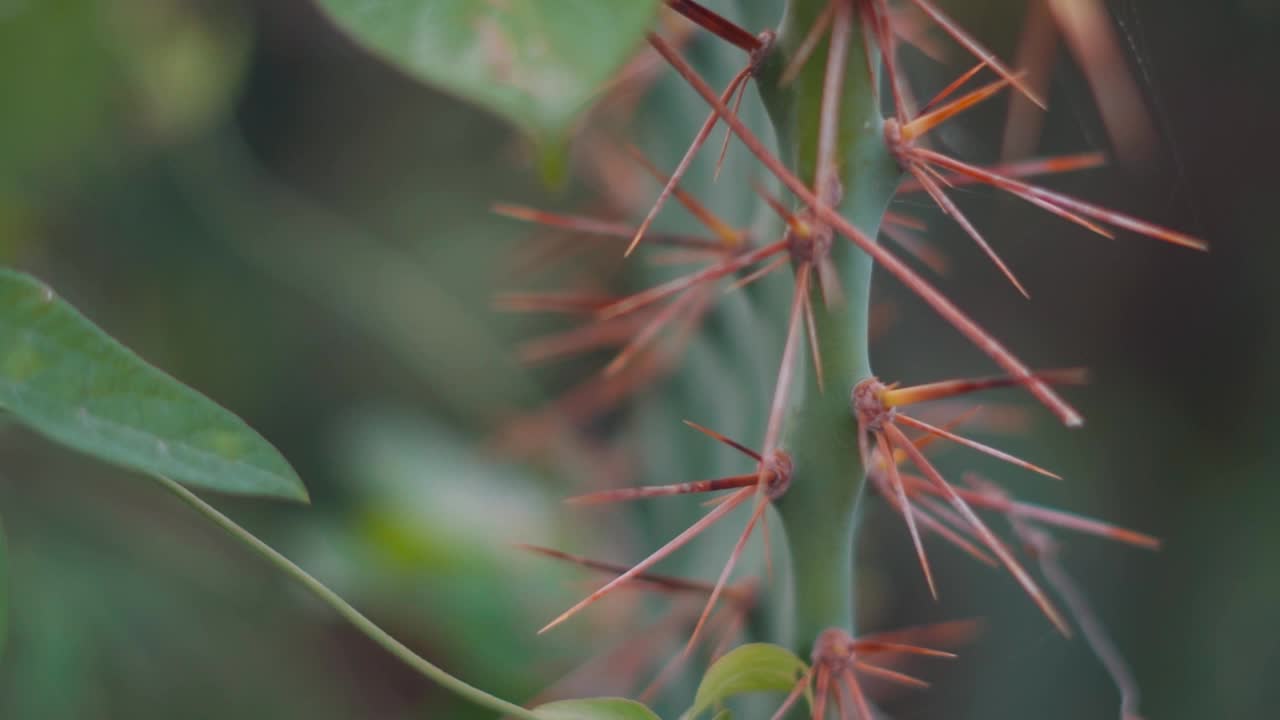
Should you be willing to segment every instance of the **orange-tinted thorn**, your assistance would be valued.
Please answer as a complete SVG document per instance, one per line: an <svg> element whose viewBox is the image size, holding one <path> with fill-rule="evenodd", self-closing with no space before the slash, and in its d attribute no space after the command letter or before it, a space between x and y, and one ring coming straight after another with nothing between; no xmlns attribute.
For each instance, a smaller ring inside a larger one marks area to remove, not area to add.
<svg viewBox="0 0 1280 720"><path fill-rule="evenodd" d="M618 488L569 497L565 499L566 503L577 505L595 505L685 494L700 494L747 487L756 484L758 474L754 473L678 484L625 488Z"/></svg>
<svg viewBox="0 0 1280 720"><path fill-rule="evenodd" d="M838 190L841 186L836 162L839 151L837 145L840 128L840 115L845 84L844 80L854 24L852 3L845 0L838 0L830 4L833 8L833 23L828 44L818 122L815 164L814 189L820 204L829 206L838 205Z"/></svg>
<svg viewBox="0 0 1280 720"><path fill-rule="evenodd" d="M932 597L935 601L939 600L937 590L923 545L915 520L915 514L912 510L900 475L897 463L893 460L894 456L894 451L884 433L877 432L875 435L892 488L901 507L903 516L906 522L923 572Z"/></svg>
<svg viewBox="0 0 1280 720"><path fill-rule="evenodd" d="M907 104L907 92L903 85L903 75L899 70L897 62L897 37L892 28L892 11L884 0L876 0L869 2L858 2L858 9L862 17L864 28L871 27L884 64L885 74L888 78L894 105L894 117L900 122L906 122L909 115Z"/></svg>
<svg viewBox="0 0 1280 720"><path fill-rule="evenodd" d="M797 346L802 332L802 310L803 302L808 299L812 265L804 262L797 270L793 295L787 328L787 333L767 422L762 454L766 458L771 458L780 441L783 419L789 407L788 400L791 392L792 380L795 371ZM766 488L764 476L766 470L763 462L760 469L761 482L758 490L762 495Z"/></svg>
<svg viewBox="0 0 1280 720"><path fill-rule="evenodd" d="M617 575L626 572L629 568L623 565L605 562L537 545L519 543L515 546L520 549L597 571ZM712 592L713 586L708 583L669 576L649 573L644 573L636 577L651 585L669 590L706 595Z"/></svg>
<svg viewBox="0 0 1280 720"><path fill-rule="evenodd" d="M938 8L929 0L910 0L959 44L1017 88L1030 100L1042 109L1047 109L1047 105L1043 99L995 56Z"/></svg>
<svg viewBox="0 0 1280 720"><path fill-rule="evenodd" d="M882 225L889 225L906 228L918 231L924 231L928 229L927 225L924 221L914 217L890 211L886 211L882 218Z"/></svg>
<svg viewBox="0 0 1280 720"><path fill-rule="evenodd" d="M855 667L861 672L887 681L920 689L926 689L930 687L930 683L907 674L874 665L861 661L855 661Z"/></svg>
<svg viewBox="0 0 1280 720"><path fill-rule="evenodd" d="M989 567L998 568L1000 563L956 531L927 513L923 509L912 506L912 510L917 513L917 520L922 520L921 525L927 530L935 533L958 549Z"/></svg>
<svg viewBox="0 0 1280 720"><path fill-rule="evenodd" d="M956 428L972 420L983 409L981 405L968 408L958 416L951 419L940 426L943 430L953 431ZM916 447L922 450L937 441L940 436L930 433L926 433L913 440Z"/></svg>
<svg viewBox="0 0 1280 720"><path fill-rule="evenodd" d="M812 717L816 720L826 720L826 708L831 684L830 669L826 663L817 664L815 696L813 702L813 713Z"/></svg>
<svg viewBox="0 0 1280 720"><path fill-rule="evenodd" d="M769 504L764 497L760 497L753 512L723 568L685 647L684 654L689 655L696 645L705 624L712 612L721 593L725 588L733 570L742 555L756 525L766 511Z"/></svg>
<svg viewBox="0 0 1280 720"><path fill-rule="evenodd" d="M1077 213L1110 225L1124 229L1159 240L1201 251L1208 251L1208 244L1204 241L1189 235L1038 187L999 175L930 150L918 149L914 153L929 162L970 176L1029 201L1041 207L1051 206L1065 213Z"/></svg>
<svg viewBox="0 0 1280 720"><path fill-rule="evenodd" d="M720 176L727 154L727 153L733 134L730 129L726 128L724 139L723 139L713 175L713 182L717 182ZM746 90L747 85L745 81L738 84L736 97L733 102L732 111L735 115L739 114Z"/></svg>
<svg viewBox="0 0 1280 720"><path fill-rule="evenodd" d="M814 313L812 298L807 296L804 301L804 311L811 356L814 366L817 385L820 393L825 392L825 381L824 368Z"/></svg>
<svg viewBox="0 0 1280 720"><path fill-rule="evenodd" d="M1055 627L1066 637L1071 637L1070 627L1050 599L1016 559L1008 548L994 534L968 504L909 440L894 423L887 423L884 427L894 445L904 447L913 462L943 494L953 507L965 520L1023 588Z"/></svg>
<svg viewBox="0 0 1280 720"><path fill-rule="evenodd" d="M708 210L689 194L678 187L679 182L687 170L697 152L709 137L718 120L717 113L713 111L706 119L671 176L666 177L636 149L628 148L636 160L664 185L656 201L634 234L625 253L627 257L634 251L657 216L667 198L673 195L728 247L738 247L742 241L742 235ZM722 97L722 103L730 99L740 83L745 82L750 70L749 66L736 74L731 80Z"/></svg>
<svg viewBox="0 0 1280 720"><path fill-rule="evenodd" d="M841 672L841 677L835 681L832 687L831 693L835 706L835 714L837 718L847 718L859 716L860 713L849 714L846 710L847 706L845 696L846 692L853 694L850 683L856 682L856 678L851 673L844 670L835 670L836 666L833 664L833 672Z"/></svg>
<svg viewBox="0 0 1280 720"><path fill-rule="evenodd" d="M1025 385L1030 378L1046 383L1065 385L1079 385L1087 382L1087 370L1083 368L1070 368L1029 372L1029 378L1010 376L1002 376L968 379L949 380L915 386L886 389L881 396L881 400L886 407L902 407L924 402L949 398L985 390Z"/></svg>
<svg viewBox="0 0 1280 720"><path fill-rule="evenodd" d="M982 563L994 567L999 565L994 559L952 528L936 519L922 508L908 502L907 508L913 515L915 520L925 531L932 532ZM899 502L878 482L877 488L894 509L901 513L903 509Z"/></svg>
<svg viewBox="0 0 1280 720"><path fill-rule="evenodd" d="M1106 164L1107 158L1103 152L1087 152L1077 154L1038 158L989 166L984 168L987 172L1011 178L1015 178L1066 173L1096 168ZM946 176L950 186L955 187L977 184L982 181L968 175L952 173ZM898 190L904 193L917 192L924 189L916 180L906 180Z"/></svg>
<svg viewBox="0 0 1280 720"><path fill-rule="evenodd" d="M931 131L948 120L993 96L1009 84L1009 79L1002 79L971 92L941 107L920 116L901 126L902 142L909 143Z"/></svg>
<svg viewBox="0 0 1280 720"><path fill-rule="evenodd" d="M1029 294L1025 287L1017 278L1009 267L987 242L978 230L971 223L959 208L931 178L917 166L913 165L912 172L920 183L944 212L955 220L1022 295L1029 300Z"/></svg>
<svg viewBox="0 0 1280 720"><path fill-rule="evenodd" d="M549 212L525 206L501 203L495 203L490 209L496 214L513 219L545 227L579 233L622 239L631 239L636 233L635 228L623 223L613 222L585 216ZM698 249L721 249L723 245L718 241L696 236L672 234L653 235L650 241L659 244Z"/></svg>
<svg viewBox="0 0 1280 720"><path fill-rule="evenodd" d="M987 65L984 61L979 63L950 83L937 94L920 108L920 114L926 114L947 98L971 79Z"/></svg>
<svg viewBox="0 0 1280 720"><path fill-rule="evenodd" d="M711 429L690 420L684 419L684 424L752 458L758 462L762 461L762 456L758 453L745 445Z"/></svg>
<svg viewBox="0 0 1280 720"><path fill-rule="evenodd" d="M701 270L627 297L601 309L599 314L602 319L618 316L635 311L700 284L717 280L777 254L786 248L786 241L779 241L752 251L731 257L719 263L711 265Z"/></svg>
<svg viewBox="0 0 1280 720"><path fill-rule="evenodd" d="M584 609L597 602L613 591L633 580L724 517L753 495L755 489L748 487L736 491L731 500L721 504L645 559L611 581L554 619L537 632L543 634L566 621Z"/></svg>
<svg viewBox="0 0 1280 720"><path fill-rule="evenodd" d="M636 332L637 324L624 317L622 322L593 323L535 338L521 344L517 351L517 356L522 363L533 365L545 362L556 358L574 355L626 343Z"/></svg>
<svg viewBox="0 0 1280 720"><path fill-rule="evenodd" d="M1109 239L1114 239L1116 235L1103 226L1088 219L1079 214L1018 187L1008 186L991 183L970 173L969 177L970 183L977 182L985 183L1006 191L1044 210L1083 227L1088 230ZM920 159L936 154L929 151L921 150L917 148L909 148L906 152L916 158L918 162L927 164L927 160ZM944 176L935 168L929 166L938 177L949 179L950 176ZM959 161L952 159L954 163L965 165Z"/></svg>
<svg viewBox="0 0 1280 720"><path fill-rule="evenodd" d="M843 673L843 678L853 697L855 706L857 710L858 718L874 718L867 698L863 690L857 680L856 676L851 668L846 667Z"/></svg>
<svg viewBox="0 0 1280 720"><path fill-rule="evenodd" d="M768 515L766 512L761 518L761 529L765 568L765 578L766 582L771 583L773 579L772 546L769 527Z"/></svg>
<svg viewBox="0 0 1280 720"><path fill-rule="evenodd" d="M490 207L493 213L513 219L538 225L577 232L617 237L630 237L634 231L624 224L575 215L555 213L525 206L503 203L495 203Z"/></svg>
<svg viewBox="0 0 1280 720"><path fill-rule="evenodd" d="M1034 520L1066 529L1097 536L1150 550L1159 550L1162 544L1160 539L1147 534L1117 526L1113 524L1062 511L1022 502L1014 502L1011 511L1013 515Z"/></svg>
<svg viewBox="0 0 1280 720"><path fill-rule="evenodd" d="M808 687L813 670L812 667L799 678L789 694L785 698L783 703L771 718L771 720L782 720L791 708Z"/></svg>
<svg viewBox="0 0 1280 720"><path fill-rule="evenodd" d="M712 508L720 505L734 498L734 494L726 494L723 495L712 497L700 503L700 506L708 508ZM758 483L758 478L756 478L756 479Z"/></svg>
<svg viewBox="0 0 1280 720"><path fill-rule="evenodd" d="M782 201L767 190L757 179L753 178L751 182L753 189L777 215L785 221L791 231L801 238L809 238L813 232L813 227L785 206Z"/></svg>
<svg viewBox="0 0 1280 720"><path fill-rule="evenodd" d="M709 32L749 53L759 50L762 43L756 36L722 16L692 0L666 0L666 5Z"/></svg>
<svg viewBox="0 0 1280 720"><path fill-rule="evenodd" d="M725 287L725 294L740 290L765 277L788 264L790 260L786 255L781 255L775 258L760 268L747 274Z"/></svg>
<svg viewBox="0 0 1280 720"><path fill-rule="evenodd" d="M940 428L902 414L895 415L895 421L914 428L970 448L1000 460L1053 479L1062 480L1059 475L1007 453Z"/></svg>
<svg viewBox="0 0 1280 720"><path fill-rule="evenodd" d="M852 647L856 653L868 655L879 654L905 654L945 659L954 659L958 657L955 653L898 642L892 642L881 639L869 639L864 637L855 641Z"/></svg>
<svg viewBox="0 0 1280 720"><path fill-rule="evenodd" d="M977 490L971 492L959 490L972 505L1004 513L1014 519L1020 518L1077 532L1088 534L1150 550L1159 550L1162 543L1158 538L1091 518L1034 504L1012 500L999 486L970 472L964 479Z"/></svg>
<svg viewBox="0 0 1280 720"><path fill-rule="evenodd" d="M948 61L950 54L940 41L931 32L932 28L928 21L915 10L906 6L888 7L889 23L896 35L919 52L937 63L942 64Z"/></svg>
<svg viewBox="0 0 1280 720"><path fill-rule="evenodd" d="M1050 0L1044 3L1079 65L1096 99L1096 105L1112 144L1127 165L1132 165L1149 160L1155 150L1155 140L1159 137L1152 115L1146 106L1144 95L1131 72L1113 19L1104 1Z"/></svg>
<svg viewBox="0 0 1280 720"><path fill-rule="evenodd" d="M864 635L858 639L858 643L865 645L872 643L891 644L907 644L916 645L925 642L935 646L941 645L954 647L971 642L977 635L981 628L981 622L976 619L964 619L878 632Z"/></svg>
<svg viewBox="0 0 1280 720"><path fill-rule="evenodd" d="M677 315L691 306L699 296L690 292L660 310L636 332L619 354L604 368L605 376L613 376L625 368L638 353L645 349L666 326L670 324Z"/></svg>

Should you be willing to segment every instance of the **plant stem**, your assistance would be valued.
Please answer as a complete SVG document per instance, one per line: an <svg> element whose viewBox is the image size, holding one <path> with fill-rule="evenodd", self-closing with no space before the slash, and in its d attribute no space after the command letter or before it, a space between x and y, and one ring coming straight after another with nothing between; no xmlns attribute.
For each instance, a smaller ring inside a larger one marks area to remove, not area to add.
<svg viewBox="0 0 1280 720"><path fill-rule="evenodd" d="M290 560L184 487L173 480L160 476L154 476L165 488L297 582L320 600L332 608L358 630L404 663L440 686L477 705L511 717L527 720L546 720L533 711L501 699L454 677L420 656L380 627L326 586Z"/></svg>
<svg viewBox="0 0 1280 720"><path fill-rule="evenodd" d="M831 251L844 299L828 307L815 289L813 300L819 347L827 381L825 389L819 389L811 360L787 421L783 445L795 461L794 483L778 504L790 547L794 595L794 649L806 657L819 633L830 626L854 631L853 545L857 502L866 476L857 445L857 426L849 405L853 385L871 374L868 350L868 324L872 262L868 255L837 238ZM900 180L900 171L884 143L879 105L872 78L879 65L870 66L855 12L846 55L835 145L835 169L844 189L838 210L871 238L876 235L884 211ZM761 69L760 90L776 128L783 158L800 177L812 181L817 171L824 84L830 43L824 40L789 86L778 87L777 78L829 0L791 0L787 5L773 60Z"/></svg>

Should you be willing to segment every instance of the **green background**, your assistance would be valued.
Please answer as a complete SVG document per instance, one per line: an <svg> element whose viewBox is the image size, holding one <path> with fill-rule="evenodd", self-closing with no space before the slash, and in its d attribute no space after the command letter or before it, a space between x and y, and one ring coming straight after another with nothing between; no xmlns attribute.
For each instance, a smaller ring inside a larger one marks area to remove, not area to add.
<svg viewBox="0 0 1280 720"><path fill-rule="evenodd" d="M624 601L543 638L533 631L578 595L580 575L510 549L521 540L581 550L620 532L619 515L566 513L556 503L572 486L562 464L504 460L491 442L500 422L586 370L574 364L529 374L509 359L516 341L548 326L492 311L492 293L507 287L526 232L486 212L495 199L570 206L593 195L580 181L558 195L541 187L528 147L508 125L413 82L352 46L305 0L0 1L0 263L34 273L139 354L238 413L282 450L309 485L311 508L220 498L218 503L427 656L478 685L521 702L638 622ZM1112 4L1161 133L1153 164L1056 180L1056 186L1204 236L1214 247L1207 257L1128 236L1102 241L1017 202L965 195L965 206L1033 292L1022 302L945 221L929 216L956 267L941 286L1034 365L1088 364L1095 382L1072 393L1089 424L1070 433L1015 394L1000 398L1026 405L1034 433L1001 444L1065 474L1066 484L1000 475L1019 495L1118 521L1166 539L1156 556L1081 538L1063 556L1137 671L1149 718L1266 718L1280 702L1280 525L1278 518L1280 294L1275 236L1280 8L1267 2L1132 1ZM484 718L436 691L143 479L68 454L14 425L0 431L0 509L9 551L9 640L0 664L0 718ZM1010 583L946 549L934 551L943 603L929 603L900 523L872 502L865 517L862 615L870 628L982 615L987 630L957 663L926 667L935 689L885 700L894 717L1069 718L1114 716L1115 696L1083 645L1059 640ZM876 368L909 382L990 370L983 357L889 280L877 292L896 306L898 321L874 348ZM1065 60L1057 66L1045 151L1106 147L1084 78ZM960 17L1007 57L1014 45L1023 2L968 2ZM980 157L999 141L1000 108L977 112L953 142ZM618 692L602 679L594 693Z"/></svg>

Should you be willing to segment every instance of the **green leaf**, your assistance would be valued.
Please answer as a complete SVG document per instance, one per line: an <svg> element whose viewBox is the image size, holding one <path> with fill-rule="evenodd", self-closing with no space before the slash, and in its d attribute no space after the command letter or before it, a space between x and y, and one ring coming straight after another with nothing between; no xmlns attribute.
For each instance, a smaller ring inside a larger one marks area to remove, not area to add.
<svg viewBox="0 0 1280 720"><path fill-rule="evenodd" d="M633 52L655 16L657 0L377 0L319 0L335 21L361 44L413 75L494 111L542 140L555 142L562 138L575 115Z"/></svg>
<svg viewBox="0 0 1280 720"><path fill-rule="evenodd" d="M34 277L0 268L0 405L23 423L59 443L105 461L153 475L164 475L181 483L224 492L259 495L304 501L308 498L302 482L279 452L235 415L152 366L106 334Z"/></svg>
<svg viewBox="0 0 1280 720"><path fill-rule="evenodd" d="M535 709L535 713L550 720L661 720L652 711L642 704L631 700L616 698L587 699L559 701L543 705Z"/></svg>
<svg viewBox="0 0 1280 720"><path fill-rule="evenodd" d="M807 664L785 648L773 644L756 643L741 646L722 657L707 670L696 693L693 706L683 716L692 720L732 696L751 692L788 692L793 689L801 674L807 670Z"/></svg>

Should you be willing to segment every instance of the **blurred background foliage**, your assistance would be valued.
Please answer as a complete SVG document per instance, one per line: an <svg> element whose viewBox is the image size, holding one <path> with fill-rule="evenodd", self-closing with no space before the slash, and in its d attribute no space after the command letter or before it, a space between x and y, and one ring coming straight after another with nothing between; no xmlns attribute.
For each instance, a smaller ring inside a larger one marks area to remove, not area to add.
<svg viewBox="0 0 1280 720"><path fill-rule="evenodd" d="M582 575L512 550L521 541L588 549L623 530L562 512L556 502L586 469L569 452L553 462L510 461L494 450L493 434L518 408L531 409L585 366L530 373L512 361L513 344L537 328L491 310L526 232L488 214L492 200L568 205L591 194L574 183L557 193L541 186L524 142L500 121L415 83L352 47L307 0L0 0L0 262L35 273L138 353L237 412L282 449L309 484L312 508L233 500L218 503L434 661L504 697L526 700L596 650L618 640L634 617L625 601L546 638L532 632L577 593ZM1095 383L1073 394L1090 423L1071 433L1028 404L1033 430L1004 444L1065 474L1064 485L1015 480L1018 493L1148 530L1168 543L1157 556L1073 538L1064 557L1137 670L1149 718L1270 716L1280 669L1280 525L1278 521L1280 303L1275 218L1280 6L1266 1L1111 2L1161 131L1155 164L1055 180L1054 185L1201 235L1214 244L1206 257L1134 239L1103 242L1019 204L976 193L965 204L980 227L1001 228L997 241L1036 299L1021 303L944 221L929 218L955 265L942 286L1034 365L1086 364ZM484 717L434 690L147 482L61 451L9 425L0 432L0 506L9 553L9 642L0 661L0 718L217 718ZM1082 644L1060 641L1009 584L949 551L938 551L943 604L928 604L900 524L875 501L865 509L862 613L869 628L982 615L987 631L959 662L938 672L933 691L886 702L896 717L1112 717L1113 690ZM905 382L988 371L983 357L890 282L879 289L897 319L875 348L875 366ZM1085 81L1064 57L1057 67L1045 151L1106 147ZM1022 0L951 3L974 32L1010 56L1024 7ZM999 147L998 107L953 140L980 156ZM679 459L655 447L655 461L679 470Z"/></svg>

